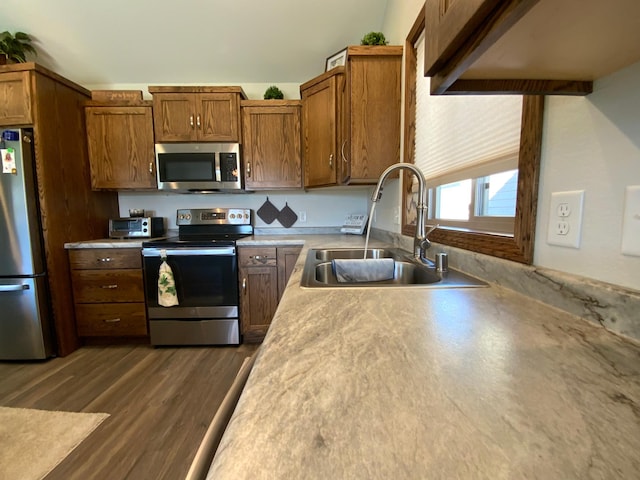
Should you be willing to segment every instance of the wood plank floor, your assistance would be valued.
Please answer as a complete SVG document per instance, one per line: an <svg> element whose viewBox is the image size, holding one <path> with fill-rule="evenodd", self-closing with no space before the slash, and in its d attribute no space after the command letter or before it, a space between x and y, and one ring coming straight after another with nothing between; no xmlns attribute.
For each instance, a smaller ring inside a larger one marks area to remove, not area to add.
<svg viewBox="0 0 640 480"><path fill-rule="evenodd" d="M105 412L111 415L62 462L44 480L90 479L94 480L145 479L183 479L210 422L245 358L254 352L258 346L155 348L143 345L132 346L114 346L84 347L64 358L56 358L43 362L0 362L0 406L83 412Z"/></svg>

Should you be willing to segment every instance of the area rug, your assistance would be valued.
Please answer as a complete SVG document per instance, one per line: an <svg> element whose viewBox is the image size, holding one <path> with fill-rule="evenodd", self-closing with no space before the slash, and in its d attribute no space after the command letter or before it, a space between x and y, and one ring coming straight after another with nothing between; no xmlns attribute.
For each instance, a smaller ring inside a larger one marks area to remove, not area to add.
<svg viewBox="0 0 640 480"><path fill-rule="evenodd" d="M0 480L40 480L52 470L102 422L110 415L103 413L81 413L0 407Z"/></svg>

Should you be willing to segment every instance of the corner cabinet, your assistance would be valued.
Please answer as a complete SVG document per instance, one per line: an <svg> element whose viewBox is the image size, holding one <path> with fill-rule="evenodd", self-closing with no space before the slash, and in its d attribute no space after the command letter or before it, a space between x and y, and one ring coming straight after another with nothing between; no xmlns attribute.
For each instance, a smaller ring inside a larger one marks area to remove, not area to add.
<svg viewBox="0 0 640 480"><path fill-rule="evenodd" d="M140 99L135 101L121 102L90 101L85 104L85 110L92 190L140 190L157 188L155 162L152 103L143 99L140 91Z"/></svg>
<svg viewBox="0 0 640 480"><path fill-rule="evenodd" d="M244 343L259 343L264 339L283 293L290 277L302 247L287 247L283 246L263 247L242 247L238 247L240 306L241 330Z"/></svg>
<svg viewBox="0 0 640 480"><path fill-rule="evenodd" d="M156 143L169 142L241 142L240 111L240 101L247 98L241 87L173 87L151 86L147 88L153 97L154 128Z"/></svg>
<svg viewBox="0 0 640 480"><path fill-rule="evenodd" d="M277 189L302 189L301 123L301 100L246 100L241 102L244 169L245 185L246 190Z"/></svg>
<svg viewBox="0 0 640 480"><path fill-rule="evenodd" d="M570 0L427 0L424 9L425 33L425 74L431 78L431 94L469 94L506 93L584 95L592 92L593 81L640 60L640 30L638 26L640 3L636 0L613 0L609 2L598 0L585 0L578 2Z"/></svg>
<svg viewBox="0 0 640 480"><path fill-rule="evenodd" d="M109 249L69 249L69 259L72 276L72 282L78 337L146 337L148 333L146 316L142 270L141 251L137 248Z"/></svg>
<svg viewBox="0 0 640 480"><path fill-rule="evenodd" d="M303 84L300 88L303 105L303 155L305 171L305 187L311 187L344 184L375 184L381 173L390 165L400 161L401 82L403 46L352 46L347 48L347 53L345 66L335 68Z"/></svg>

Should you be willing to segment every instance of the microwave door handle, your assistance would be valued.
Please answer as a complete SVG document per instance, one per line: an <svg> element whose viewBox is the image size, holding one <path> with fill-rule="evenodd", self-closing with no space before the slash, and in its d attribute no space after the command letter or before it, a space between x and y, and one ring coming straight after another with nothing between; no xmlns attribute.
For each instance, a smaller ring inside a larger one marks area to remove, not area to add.
<svg viewBox="0 0 640 480"><path fill-rule="evenodd" d="M214 159L215 157L215 178L216 182L221 182L222 180L221 173L221 169L220 154L216 153Z"/></svg>
<svg viewBox="0 0 640 480"><path fill-rule="evenodd" d="M162 249L167 257L172 256L232 256L236 254L235 247L214 247L216 248L188 249L171 249L149 248L142 248L142 255L145 257L162 257Z"/></svg>

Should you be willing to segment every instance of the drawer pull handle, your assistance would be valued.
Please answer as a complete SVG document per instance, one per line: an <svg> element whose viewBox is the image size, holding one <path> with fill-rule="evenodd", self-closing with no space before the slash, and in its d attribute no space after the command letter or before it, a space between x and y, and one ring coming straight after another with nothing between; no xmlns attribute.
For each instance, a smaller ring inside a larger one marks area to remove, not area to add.
<svg viewBox="0 0 640 480"><path fill-rule="evenodd" d="M195 116L191 115L190 114L189 121L191 128L194 128L194 117Z"/></svg>
<svg viewBox="0 0 640 480"><path fill-rule="evenodd" d="M201 118L199 113L196 118L196 123L198 128L202 127L201 126Z"/></svg>
<svg viewBox="0 0 640 480"><path fill-rule="evenodd" d="M106 258L101 258L97 259L97 261L105 263L103 262L109 262L113 259L109 257L104 257Z"/></svg>
<svg viewBox="0 0 640 480"><path fill-rule="evenodd" d="M103 321L106 323L117 323L121 321L121 318L114 318L112 319L104 319Z"/></svg>
<svg viewBox="0 0 640 480"><path fill-rule="evenodd" d="M118 285L116 284L112 284L108 285L102 285L101 288L104 289L117 289L118 287Z"/></svg>

